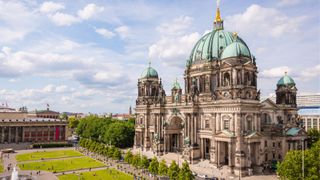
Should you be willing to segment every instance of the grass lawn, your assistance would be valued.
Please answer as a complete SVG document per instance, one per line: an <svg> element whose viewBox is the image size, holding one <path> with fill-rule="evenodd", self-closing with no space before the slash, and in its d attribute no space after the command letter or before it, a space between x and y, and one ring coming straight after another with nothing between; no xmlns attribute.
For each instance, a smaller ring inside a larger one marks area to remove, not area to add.
<svg viewBox="0 0 320 180"><path fill-rule="evenodd" d="M72 150L59 150L57 151L42 151L30 153L20 154L16 156L17 163L18 162L26 161L37 160L53 158L60 158L69 157L80 156L84 156L80 152Z"/></svg>
<svg viewBox="0 0 320 180"><path fill-rule="evenodd" d="M88 157L83 157L79 158L74 158L58 160L47 161L37 162L27 162L19 164L18 165L21 170L42 170L54 172L58 172L75 170L85 168L90 168L101 167L106 166L101 162L100 162Z"/></svg>
<svg viewBox="0 0 320 180"><path fill-rule="evenodd" d="M105 169L107 170L103 170L88 172L84 172L80 175L80 179L77 174L71 174L58 176L59 180L79 180L77 179L86 180L125 180L133 180L133 176L132 176L116 170L114 169ZM95 173L95 177L94 175Z"/></svg>
<svg viewBox="0 0 320 180"><path fill-rule="evenodd" d="M4 171L3 163L0 159L0 173L3 173Z"/></svg>

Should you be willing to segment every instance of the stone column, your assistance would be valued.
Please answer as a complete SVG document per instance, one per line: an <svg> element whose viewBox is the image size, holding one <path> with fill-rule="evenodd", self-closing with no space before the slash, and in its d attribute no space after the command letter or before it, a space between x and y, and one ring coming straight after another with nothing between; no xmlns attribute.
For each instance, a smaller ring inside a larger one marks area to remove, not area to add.
<svg viewBox="0 0 320 180"><path fill-rule="evenodd" d="M46 127L48 128L48 132L46 133L48 133L47 140L50 141L50 131L51 127L50 126Z"/></svg>
<svg viewBox="0 0 320 180"><path fill-rule="evenodd" d="M5 133L4 132L4 128L6 127L3 126L1 127L2 131L1 134L2 132L1 143L4 143Z"/></svg>
<svg viewBox="0 0 320 180"><path fill-rule="evenodd" d="M166 154L167 150L167 142L168 144L167 140L167 136L165 131L164 133L164 148L163 146L164 150L164 154Z"/></svg>
<svg viewBox="0 0 320 180"><path fill-rule="evenodd" d="M32 129L33 128L29 127L29 141L31 141Z"/></svg>
<svg viewBox="0 0 320 180"><path fill-rule="evenodd" d="M44 136L44 127L41 127L41 133L42 137L41 135L41 141L45 141Z"/></svg>
<svg viewBox="0 0 320 180"><path fill-rule="evenodd" d="M199 118L200 114L198 112L196 115L195 113L194 120L194 142L197 143L198 143L198 136L197 132L198 128Z"/></svg>
<svg viewBox="0 0 320 180"><path fill-rule="evenodd" d="M11 143L11 126L7 127L9 128L8 131L8 143Z"/></svg>
<svg viewBox="0 0 320 180"><path fill-rule="evenodd" d="M203 138L200 138L200 158L203 159L204 159L204 147Z"/></svg>
<svg viewBox="0 0 320 180"><path fill-rule="evenodd" d="M190 121L190 141L192 145L194 143L193 138L193 132L192 134L194 126L193 125L193 116L195 115L191 114Z"/></svg>
<svg viewBox="0 0 320 180"><path fill-rule="evenodd" d="M228 156L229 154L228 160L229 158L228 162L228 166L231 167L232 165L232 156L233 158L232 153L232 143L230 142L228 142Z"/></svg>
<svg viewBox="0 0 320 180"><path fill-rule="evenodd" d="M18 143L18 127L15 127L15 143Z"/></svg>
<svg viewBox="0 0 320 180"><path fill-rule="evenodd" d="M35 141L38 142L38 128L40 127L35 127L35 135L36 133L35 137Z"/></svg>
<svg viewBox="0 0 320 180"><path fill-rule="evenodd" d="M216 129L217 131L221 131L221 115L222 114L218 113L216 115L217 119L216 117L216 121L217 127L216 125L217 128Z"/></svg>
<svg viewBox="0 0 320 180"><path fill-rule="evenodd" d="M57 140L56 137L56 126L53 126L54 131L53 132L53 140L56 141Z"/></svg>
<svg viewBox="0 0 320 180"><path fill-rule="evenodd" d="M25 127L22 126L21 129L22 127L22 136L21 139L22 137L22 142L25 142Z"/></svg>
<svg viewBox="0 0 320 180"><path fill-rule="evenodd" d="M212 127L211 125L212 129L213 134L216 134L216 120L215 113L213 113L212 116Z"/></svg>

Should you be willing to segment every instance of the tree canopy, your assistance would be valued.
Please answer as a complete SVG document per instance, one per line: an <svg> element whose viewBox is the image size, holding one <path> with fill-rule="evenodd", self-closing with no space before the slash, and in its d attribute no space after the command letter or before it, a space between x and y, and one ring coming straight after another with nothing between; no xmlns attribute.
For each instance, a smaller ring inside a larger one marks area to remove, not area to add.
<svg viewBox="0 0 320 180"><path fill-rule="evenodd" d="M283 162L277 164L277 172L281 179L287 179L291 180L300 179L305 179L316 180L320 179L320 174L319 176L320 168L320 140L318 140L311 148L303 151L301 150L292 150L287 153L285 157ZM304 167L303 165L304 162ZM304 174L303 172L304 169Z"/></svg>
<svg viewBox="0 0 320 180"><path fill-rule="evenodd" d="M161 162L160 161L158 172L159 170L158 174L162 176L166 176L167 174L168 168L166 164L166 162L163 158Z"/></svg>
<svg viewBox="0 0 320 180"><path fill-rule="evenodd" d="M154 175L158 173L158 172L159 163L156 157L154 157L151 161L149 166L148 169L150 173L154 174Z"/></svg>
<svg viewBox="0 0 320 180"><path fill-rule="evenodd" d="M80 120L76 130L77 134L82 138L86 138L91 139L95 141L101 142L121 148L132 147L134 140L133 141L134 135L134 120L126 121L114 120L110 118L100 117L92 115L81 119Z"/></svg>
<svg viewBox="0 0 320 180"><path fill-rule="evenodd" d="M179 172L179 180L193 180L194 178L194 177L191 170L190 169L189 165L185 160L182 164L182 167Z"/></svg>
<svg viewBox="0 0 320 180"><path fill-rule="evenodd" d="M176 162L176 161L175 162L174 159L170 165L170 166L168 170L168 175L170 179L171 180L176 180L178 179L179 171L180 171L179 167Z"/></svg>

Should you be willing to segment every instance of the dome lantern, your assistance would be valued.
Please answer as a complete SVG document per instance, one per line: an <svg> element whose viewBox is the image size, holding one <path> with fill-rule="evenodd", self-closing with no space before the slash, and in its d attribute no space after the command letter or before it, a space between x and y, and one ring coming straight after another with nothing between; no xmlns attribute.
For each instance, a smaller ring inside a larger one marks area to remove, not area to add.
<svg viewBox="0 0 320 180"><path fill-rule="evenodd" d="M214 30L222 30L223 28L223 21L221 17L219 6L220 4L220 0L217 0L217 7L216 14L214 22Z"/></svg>

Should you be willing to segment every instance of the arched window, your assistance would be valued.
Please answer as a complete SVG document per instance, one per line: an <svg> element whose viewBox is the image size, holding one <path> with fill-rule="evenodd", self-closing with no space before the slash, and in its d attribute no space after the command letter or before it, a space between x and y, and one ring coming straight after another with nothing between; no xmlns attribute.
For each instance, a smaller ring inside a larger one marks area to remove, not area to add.
<svg viewBox="0 0 320 180"><path fill-rule="evenodd" d="M225 73L224 76L224 86L229 86L230 84L230 74L229 73Z"/></svg>
<svg viewBox="0 0 320 180"><path fill-rule="evenodd" d="M251 115L249 116L247 116L246 120L247 118L247 129L248 131L252 131L253 129L253 122L252 124L253 119Z"/></svg>
<svg viewBox="0 0 320 180"><path fill-rule="evenodd" d="M262 114L262 119L261 119L263 124L271 124L271 119L269 114L265 113Z"/></svg>

